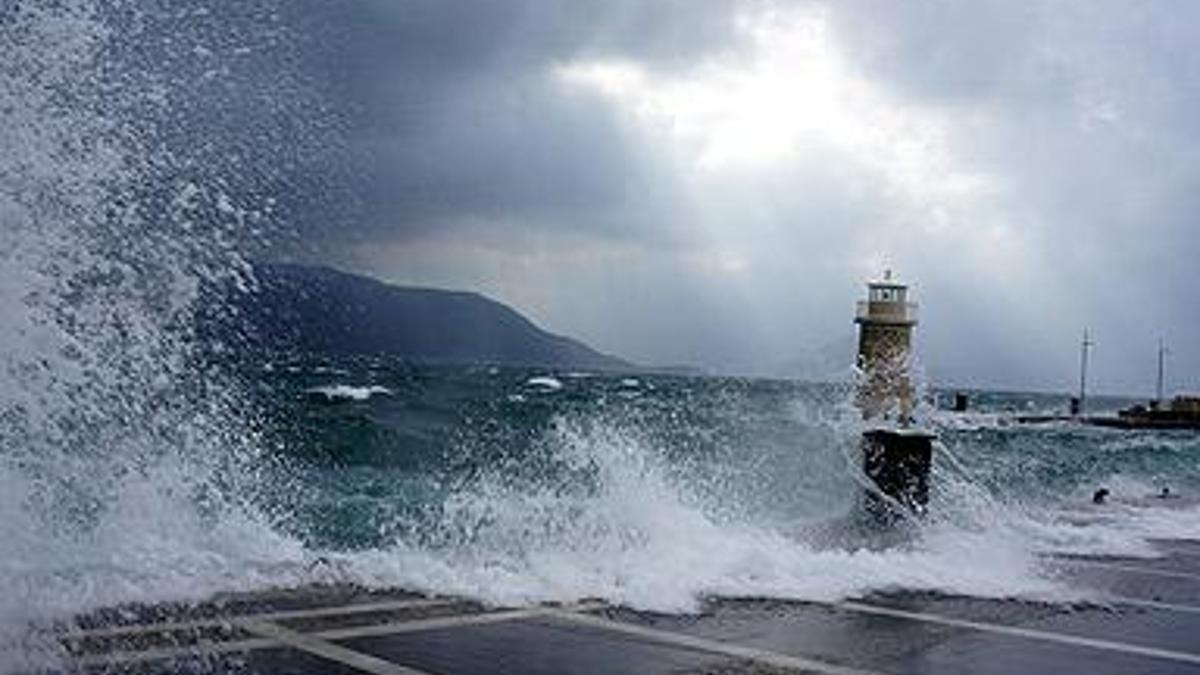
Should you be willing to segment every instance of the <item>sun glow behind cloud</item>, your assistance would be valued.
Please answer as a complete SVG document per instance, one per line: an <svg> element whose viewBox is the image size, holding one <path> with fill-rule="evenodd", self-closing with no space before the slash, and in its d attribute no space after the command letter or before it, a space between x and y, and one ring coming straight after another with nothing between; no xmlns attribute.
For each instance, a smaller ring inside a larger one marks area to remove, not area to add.
<svg viewBox="0 0 1200 675"><path fill-rule="evenodd" d="M899 100L881 86L858 75L842 56L826 11L808 9L801 11L774 11L742 14L737 25L749 47L745 52L718 55L685 73L654 73L632 60L571 61L559 65L554 73L563 84L593 90L609 99L653 138L668 138L687 157L691 178L704 189L731 178L747 178L819 160L830 152L852 162L857 172L876 181L878 195L900 218L929 233L941 232L968 218L979 224L978 202L1003 191L1000 179L972 169L955 156L952 138L953 123L944 112ZM1010 233L1002 222L990 222L977 233L1005 246Z"/></svg>
<svg viewBox="0 0 1200 675"><path fill-rule="evenodd" d="M711 60L682 75L658 75L631 61L580 61L559 65L555 74L566 84L590 88L609 98L651 132L672 138L690 149L695 170L708 173L753 172L807 159L805 151L814 147L834 148L883 179L887 194L902 206L920 209L923 225L933 230L948 224L955 206L999 189L994 178L962 167L953 154L943 115L897 101L879 86L856 75L840 55L824 11L770 12L740 16L738 26L751 46L746 54Z"/></svg>
<svg viewBox="0 0 1200 675"><path fill-rule="evenodd" d="M688 232L692 253L680 263L742 298L742 307L764 325L775 325L782 297L798 312L832 302L811 283L812 275L828 275L851 284L894 267L915 281L952 287L965 275L1013 300L1046 285L1025 227L1013 220L1003 179L969 160L970 136L987 131L986 111L942 106L900 96L892 88L858 70L826 10L810 8L742 14L735 25L743 38L741 49L722 51L681 70L661 70L631 59L580 60L557 64L552 74L562 88L599 95L616 109L649 150L667 158L690 197ZM776 338L781 350L798 336L783 330Z"/></svg>

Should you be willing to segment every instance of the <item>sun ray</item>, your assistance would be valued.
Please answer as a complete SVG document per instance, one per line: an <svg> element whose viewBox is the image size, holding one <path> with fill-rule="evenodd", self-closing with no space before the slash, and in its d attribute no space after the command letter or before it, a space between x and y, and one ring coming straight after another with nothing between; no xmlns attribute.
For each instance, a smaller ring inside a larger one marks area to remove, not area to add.
<svg viewBox="0 0 1200 675"><path fill-rule="evenodd" d="M804 159L805 150L816 145L837 149L882 178L891 197L925 211L931 228L946 220L947 207L998 189L994 177L963 168L952 153L947 120L939 112L899 102L878 85L856 75L841 55L824 12L812 11L774 12L742 16L737 23L752 47L744 56L706 61L683 75L657 75L633 61L585 61L560 64L554 74L566 84L590 88L608 98L650 132L679 142L692 150L693 169L710 173L756 171Z"/></svg>

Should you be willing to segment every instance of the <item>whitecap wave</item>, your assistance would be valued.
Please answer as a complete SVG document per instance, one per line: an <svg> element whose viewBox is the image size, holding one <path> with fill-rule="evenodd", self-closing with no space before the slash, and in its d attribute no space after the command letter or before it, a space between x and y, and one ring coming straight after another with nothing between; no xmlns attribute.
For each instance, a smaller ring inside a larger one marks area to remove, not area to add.
<svg viewBox="0 0 1200 675"><path fill-rule="evenodd" d="M541 389L545 391L556 391L562 389L564 385L561 381L554 377L548 376L537 376L529 378L526 382L526 385L533 388Z"/></svg>
<svg viewBox="0 0 1200 675"><path fill-rule="evenodd" d="M328 401L351 401L360 402L368 400L373 396L381 395L389 396L393 393L391 389L378 385L367 385L363 386L343 384L336 384L314 387L307 389L307 393L322 397Z"/></svg>

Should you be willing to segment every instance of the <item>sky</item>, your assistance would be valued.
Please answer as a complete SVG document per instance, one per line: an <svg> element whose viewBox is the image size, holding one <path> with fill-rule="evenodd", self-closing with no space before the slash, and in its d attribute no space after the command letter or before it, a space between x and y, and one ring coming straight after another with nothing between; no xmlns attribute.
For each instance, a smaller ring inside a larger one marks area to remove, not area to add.
<svg viewBox="0 0 1200 675"><path fill-rule="evenodd" d="M814 376L851 363L854 304L886 269L909 284L920 307L917 356L934 384L1069 392L1078 386L1080 336L1086 327L1094 340L1088 384L1095 391L1149 395L1154 389L1157 342L1166 341L1169 391L1200 391L1200 226L1200 5L1185 2L844 0L835 3L708 0L507 0L501 1L361 0L291 3L284 19L304 44L292 64L322 106L303 105L290 114L337 117L336 129L308 145L331 145L294 171L295 247L286 254L399 283L477 291L513 306L546 328L642 364L688 364L722 372Z"/></svg>

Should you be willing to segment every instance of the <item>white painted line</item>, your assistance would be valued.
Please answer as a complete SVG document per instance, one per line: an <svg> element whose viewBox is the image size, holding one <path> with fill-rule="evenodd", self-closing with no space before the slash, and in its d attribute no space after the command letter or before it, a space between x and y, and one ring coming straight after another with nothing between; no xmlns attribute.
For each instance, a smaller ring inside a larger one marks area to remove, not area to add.
<svg viewBox="0 0 1200 675"><path fill-rule="evenodd" d="M1129 573L1189 580L1200 582L1200 574L1171 570L1135 566L1126 564L1087 560L1065 559L1055 559L1055 562L1065 563L1071 565L1097 568Z"/></svg>
<svg viewBox="0 0 1200 675"><path fill-rule="evenodd" d="M862 613L961 628L1027 639L1143 656L1192 664L1200 665L1200 655L1184 652L1130 644L1101 639L1063 634L1022 627L965 620L847 601L832 604L828 606Z"/></svg>
<svg viewBox="0 0 1200 675"><path fill-rule="evenodd" d="M135 634L164 633L212 627L232 627L242 620L268 621L272 622L299 619L360 614L453 605L465 601L452 599L410 599L404 600L320 607L308 609L289 610L191 620L187 621L124 625L91 629L71 630L54 635L61 639L77 640L87 638L101 638Z"/></svg>
<svg viewBox="0 0 1200 675"><path fill-rule="evenodd" d="M355 604L273 612L259 615L249 615L236 618L269 621L283 621L287 620L372 613L464 604L469 601L459 599L437 598L414 599Z"/></svg>
<svg viewBox="0 0 1200 675"><path fill-rule="evenodd" d="M373 675L429 675L423 671L410 668L367 654L349 649L313 636L300 633L269 622L253 621L240 622L243 627L254 633L274 639L288 646Z"/></svg>
<svg viewBox="0 0 1200 675"><path fill-rule="evenodd" d="M71 666L82 669L94 667L130 664L139 662L176 659L255 650L278 647L283 645L272 639L249 639L245 640L215 643L206 643L190 646L161 648L148 650L99 653L70 659Z"/></svg>
<svg viewBox="0 0 1200 675"><path fill-rule="evenodd" d="M1187 605L1140 599L1127 596L1117 595L1108 597L1113 604L1134 606L1144 608L1184 613L1189 613L1200 614L1200 606Z"/></svg>
<svg viewBox="0 0 1200 675"><path fill-rule="evenodd" d="M428 619L335 629L303 634L327 641L405 633L473 625L480 625L545 615L548 610L545 606L522 609L432 618ZM214 654L245 651L284 646L278 639L247 639L215 643L205 642L190 646L173 647L134 651L93 654L73 659L72 664L80 667L88 667L193 657ZM563 607L569 611L582 611L602 607L602 603L580 603ZM245 623L235 618L230 622L249 630ZM244 621L252 621L251 617L247 616Z"/></svg>
<svg viewBox="0 0 1200 675"><path fill-rule="evenodd" d="M403 622L394 622L372 625L325 630L312 634L326 640L341 640L425 631L476 625L481 625L542 616L547 613L548 609L537 607L475 614L441 617Z"/></svg>
<svg viewBox="0 0 1200 675"><path fill-rule="evenodd" d="M590 615L560 610L547 610L546 615L611 632L616 632L643 638L655 643L680 647L702 652L719 654L749 660L761 664L781 668L797 669L824 675L880 675L874 671L862 670L798 656L794 656L756 648L627 623Z"/></svg>

